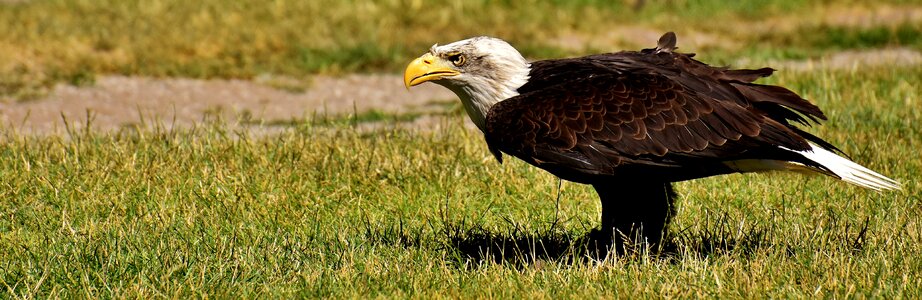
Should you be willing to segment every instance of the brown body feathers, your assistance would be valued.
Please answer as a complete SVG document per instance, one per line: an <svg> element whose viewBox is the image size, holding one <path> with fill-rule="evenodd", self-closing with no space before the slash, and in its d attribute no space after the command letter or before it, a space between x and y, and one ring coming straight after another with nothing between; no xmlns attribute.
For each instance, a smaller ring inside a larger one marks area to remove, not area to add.
<svg viewBox="0 0 922 300"><path fill-rule="evenodd" d="M671 32L660 39L657 48L533 62L528 83L518 89L520 95L500 102L492 107L487 116L485 136L491 151L501 160L500 151L515 156L567 180L595 184L597 178L623 177L636 178L654 177L661 181L678 181L734 172L723 164L727 161L749 159L774 159L797 162L809 165L813 162L781 149L807 150L809 141L828 149L835 150L830 144L795 127L792 123L808 124L826 118L820 109L786 88L752 83L757 79L771 75L773 69L737 70L709 66L692 58L693 54L675 53L675 36Z"/></svg>

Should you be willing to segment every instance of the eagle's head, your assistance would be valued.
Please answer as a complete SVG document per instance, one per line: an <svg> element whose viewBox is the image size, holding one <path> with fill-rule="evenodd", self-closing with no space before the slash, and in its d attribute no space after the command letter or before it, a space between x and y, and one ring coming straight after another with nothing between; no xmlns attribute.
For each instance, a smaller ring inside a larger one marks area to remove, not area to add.
<svg viewBox="0 0 922 300"><path fill-rule="evenodd" d="M406 88L430 81L446 87L458 95L472 121L483 131L486 114L492 105L505 99L518 95L517 89L527 82L529 71L529 64L519 52L505 41L490 37L476 37L441 46L437 44L431 47L429 52L414 60L407 66L404 76Z"/></svg>

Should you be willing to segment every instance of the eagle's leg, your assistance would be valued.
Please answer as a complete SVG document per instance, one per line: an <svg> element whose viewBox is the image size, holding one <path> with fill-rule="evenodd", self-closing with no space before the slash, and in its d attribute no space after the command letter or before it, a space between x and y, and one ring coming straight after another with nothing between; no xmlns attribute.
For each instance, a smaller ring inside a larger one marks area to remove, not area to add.
<svg viewBox="0 0 922 300"><path fill-rule="evenodd" d="M601 222L602 226L600 233L603 239L611 239L606 242L606 246L613 246L619 252L637 245L657 246L667 229L668 224L674 213L674 199L676 195L670 182L629 181L599 183L593 185L600 197L602 212Z"/></svg>

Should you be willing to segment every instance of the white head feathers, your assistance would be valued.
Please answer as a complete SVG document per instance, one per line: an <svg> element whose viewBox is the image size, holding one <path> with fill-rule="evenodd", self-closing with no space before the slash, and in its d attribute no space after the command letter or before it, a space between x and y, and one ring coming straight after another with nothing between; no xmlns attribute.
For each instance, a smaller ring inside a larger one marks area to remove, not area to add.
<svg viewBox="0 0 922 300"><path fill-rule="evenodd" d="M462 64L456 65L461 74L456 76L446 77L435 82L448 88L458 95L471 119L480 129L484 129L486 115L492 105L498 102L518 95L517 89L528 81L530 68L526 59L514 48L506 42L500 39L489 37L475 37L441 46L435 44L430 50L430 54L436 57L449 57L460 54L463 60Z"/></svg>

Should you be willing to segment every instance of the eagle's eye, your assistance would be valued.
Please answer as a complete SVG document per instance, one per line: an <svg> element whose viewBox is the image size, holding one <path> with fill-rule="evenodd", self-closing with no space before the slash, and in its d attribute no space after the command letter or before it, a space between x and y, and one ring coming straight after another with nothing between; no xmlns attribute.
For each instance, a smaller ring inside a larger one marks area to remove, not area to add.
<svg viewBox="0 0 922 300"><path fill-rule="evenodd" d="M465 63L465 58L461 53L458 53L448 56L448 61L449 61L454 65L458 67L459 67Z"/></svg>

